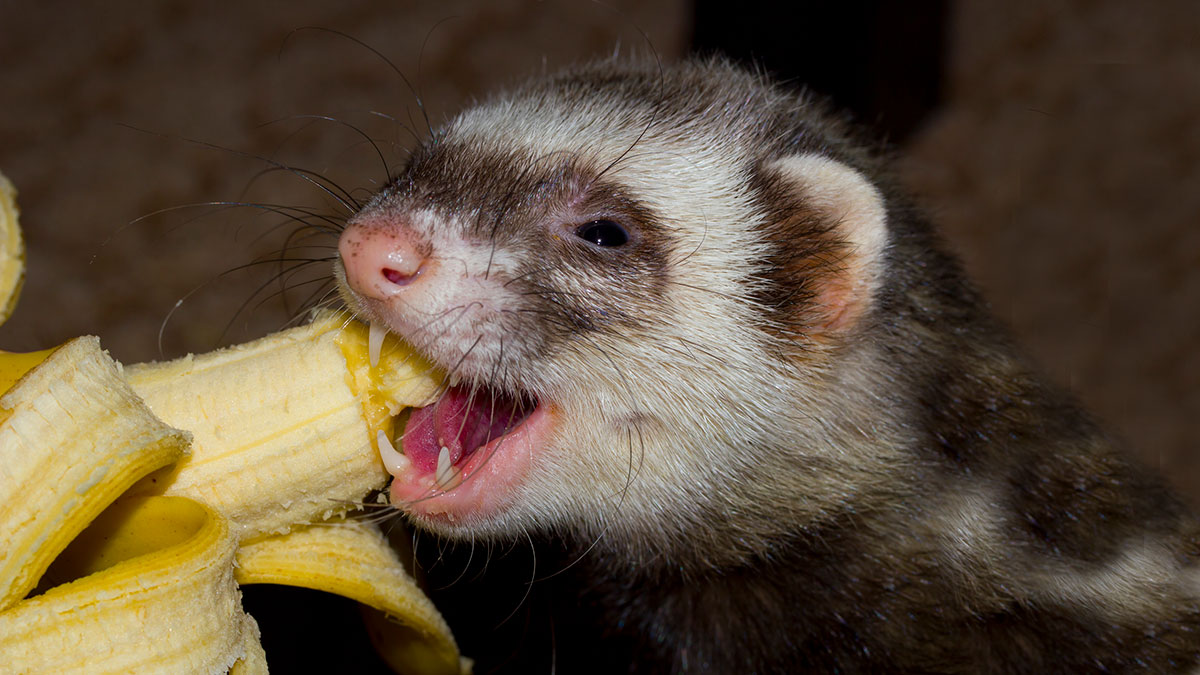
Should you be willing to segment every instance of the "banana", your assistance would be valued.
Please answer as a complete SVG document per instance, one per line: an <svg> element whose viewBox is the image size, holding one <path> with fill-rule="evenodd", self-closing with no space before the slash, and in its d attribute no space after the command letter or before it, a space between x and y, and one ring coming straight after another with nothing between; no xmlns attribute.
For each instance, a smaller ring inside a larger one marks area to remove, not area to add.
<svg viewBox="0 0 1200 675"><path fill-rule="evenodd" d="M377 369L368 365L368 335L361 325L335 313L318 314L312 323L231 348L163 363L135 365L125 369L128 383L163 421L193 433L192 455L135 488L135 492L157 492L191 497L213 506L232 522L240 539L287 532L293 524L314 522L345 512L370 491L383 487L388 477L375 449L377 432L393 435L387 410L428 403L438 387L430 366L394 347L382 353ZM388 373L372 377L369 370Z"/></svg>
<svg viewBox="0 0 1200 675"><path fill-rule="evenodd" d="M439 387L439 377L401 344L339 314L326 311L307 324L240 346L166 362L123 366L109 358L94 337L77 338L57 348L29 354L0 353L0 534L0 672L59 672L266 673L268 664L254 619L243 611L237 584L282 583L341 593L364 604L381 654L396 672L437 675L470 672L442 618L416 585L375 526L344 515L385 483L395 416L406 407L429 403ZM0 306L10 309L20 285L22 259L12 188L0 175Z"/></svg>
<svg viewBox="0 0 1200 675"><path fill-rule="evenodd" d="M169 427L156 418L126 384L113 361L102 352L96 338L76 338L53 351L0 398L0 408L5 418L0 426L0 529L7 543L0 550L0 610L26 595L54 558L100 512L145 474L177 460L187 447L188 435Z"/></svg>
<svg viewBox="0 0 1200 675"><path fill-rule="evenodd" d="M20 229L18 225L18 211L16 201L17 192L14 186L4 175L0 173L0 323L4 323L15 307L24 280L24 247Z"/></svg>
<svg viewBox="0 0 1200 675"><path fill-rule="evenodd" d="M397 672L410 667L429 673L456 673L469 669L469 663L460 658L445 621L407 573L404 565L376 527L359 521L340 520L297 529L286 535L245 543L238 552L236 578L240 584L271 583L312 587L318 583L322 589L350 598L375 611L369 617L372 639L381 643L376 650Z"/></svg>
<svg viewBox="0 0 1200 675"><path fill-rule="evenodd" d="M54 575L69 580L0 614L0 653L5 656L3 667L25 672L66 673L126 673L131 672L224 673L246 653L246 631L256 631L242 608L232 568L236 544L226 521L211 509L195 501L176 497L124 498L105 511L55 565Z"/></svg>

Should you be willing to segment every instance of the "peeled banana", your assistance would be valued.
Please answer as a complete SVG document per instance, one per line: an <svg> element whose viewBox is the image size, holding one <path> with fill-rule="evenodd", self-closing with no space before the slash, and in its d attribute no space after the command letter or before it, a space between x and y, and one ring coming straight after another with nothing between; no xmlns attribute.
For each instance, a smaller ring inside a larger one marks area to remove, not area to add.
<svg viewBox="0 0 1200 675"><path fill-rule="evenodd" d="M158 417L193 434L191 455L134 489L192 497L214 507L232 522L239 539L286 532L296 523L315 522L348 510L367 493L383 486L388 476L375 452L375 431L392 418L376 415L373 425L366 423L364 410L376 399L386 400L395 408L428 403L437 386L428 365L393 348L382 354L377 371L388 371L390 390L384 392L382 380L356 371L366 370L367 336L360 326L334 313L320 315L312 323L231 348L165 363L134 365L125 369L128 382ZM390 437L392 428L381 429Z"/></svg>
<svg viewBox="0 0 1200 675"><path fill-rule="evenodd" d="M351 597L376 611L387 639L379 652L397 673L468 673L471 663L460 656L447 626L374 526L345 515L388 479L375 444L384 453L395 434L392 418L405 407L429 402L439 385L431 368L396 343L339 314L324 313L305 325L236 347L168 362L123 366L109 358L94 337L77 338L57 348L31 354L0 354L0 611L0 673L266 673L269 656L262 651L257 623L243 611L237 584L280 583L330 591ZM13 307L23 266L13 189L0 175L0 309Z"/></svg>

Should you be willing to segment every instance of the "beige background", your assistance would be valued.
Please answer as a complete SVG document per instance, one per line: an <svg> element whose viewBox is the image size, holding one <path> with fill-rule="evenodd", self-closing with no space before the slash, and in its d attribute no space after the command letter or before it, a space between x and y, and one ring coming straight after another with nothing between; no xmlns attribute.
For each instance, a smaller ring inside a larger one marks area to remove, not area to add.
<svg viewBox="0 0 1200 675"><path fill-rule="evenodd" d="M246 209L175 208L197 202L244 199L335 208L292 174L257 176L268 157L315 170L362 195L383 177L380 159L349 127L296 116L330 115L376 136L392 166L400 163L407 133L375 111L421 126L411 93L381 59L347 39L297 27L318 26L343 31L381 50L419 87L435 122L475 96L531 71L612 50L644 48L646 34L658 52L670 58L686 52L691 20L686 2L612 2L616 10L590 2L315 2L153 2L67 3L0 0L0 167L19 187L31 263L24 300L0 338L5 349L30 349L93 332L123 361L155 358L160 328L178 300L188 297L162 329L166 356L210 348L223 340L244 340L281 325L289 315L278 301L246 300L273 272L269 269L208 280L280 245L266 233L280 218ZM1200 470L1195 455L1200 414L1200 190L1200 40L1200 4L1186 0L1136 4L1118 0L1006 3L966 0L952 4L946 102L902 151L906 173L994 304L1056 380L1072 388L1115 429L1193 495L1200 495Z"/></svg>

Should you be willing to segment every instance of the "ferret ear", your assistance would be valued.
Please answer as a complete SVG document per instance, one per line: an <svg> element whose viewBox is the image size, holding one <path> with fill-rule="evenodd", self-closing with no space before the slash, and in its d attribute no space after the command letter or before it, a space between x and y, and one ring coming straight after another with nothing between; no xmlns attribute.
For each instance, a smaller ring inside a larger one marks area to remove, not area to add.
<svg viewBox="0 0 1200 675"><path fill-rule="evenodd" d="M807 154L780 158L766 165L774 200L781 204L767 230L769 238L777 240L777 249L786 253L779 260L769 261L776 288L802 289L776 310L782 312L779 323L814 337L832 337L846 332L856 326L869 309L881 276L882 260L887 243L886 210L881 193L863 174L843 163L819 155Z"/></svg>

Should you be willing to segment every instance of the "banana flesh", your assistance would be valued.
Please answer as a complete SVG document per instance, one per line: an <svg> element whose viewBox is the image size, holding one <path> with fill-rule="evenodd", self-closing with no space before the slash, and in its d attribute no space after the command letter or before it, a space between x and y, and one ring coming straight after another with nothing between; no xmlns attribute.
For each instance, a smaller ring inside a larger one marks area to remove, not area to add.
<svg viewBox="0 0 1200 675"><path fill-rule="evenodd" d="M387 636L379 651L396 672L434 675L470 672L444 621L414 582L374 525L340 517L388 479L374 446L377 436L394 437L393 416L404 407L428 403L438 387L438 379L394 340L380 342L363 326L331 313L317 316L311 324L228 349L169 362L122 367L101 350L97 338L78 338L52 350L29 354L0 354L0 554L0 672L173 673L266 673L268 658L260 644L257 623L242 610L238 583L282 583L344 594L372 609L372 631ZM0 240L17 231L15 207L0 175ZM22 258L0 251L0 290Z"/></svg>
<svg viewBox="0 0 1200 675"><path fill-rule="evenodd" d="M357 325L332 312L318 317L313 323L224 350L163 363L135 365L125 369L128 382L161 420L193 433L192 454L164 473L153 476L134 490L193 497L214 507L233 523L239 540L288 531L294 524L316 522L347 511L369 492L382 487L388 478L375 450L373 430L364 421L364 402L367 397L387 398L394 406L424 405L437 387L428 367L415 361L398 363L389 377L408 386L394 388L391 395L370 388L370 378L364 375L360 389L348 366L347 352L366 352L366 343L357 344ZM391 400L398 388L402 401Z"/></svg>

